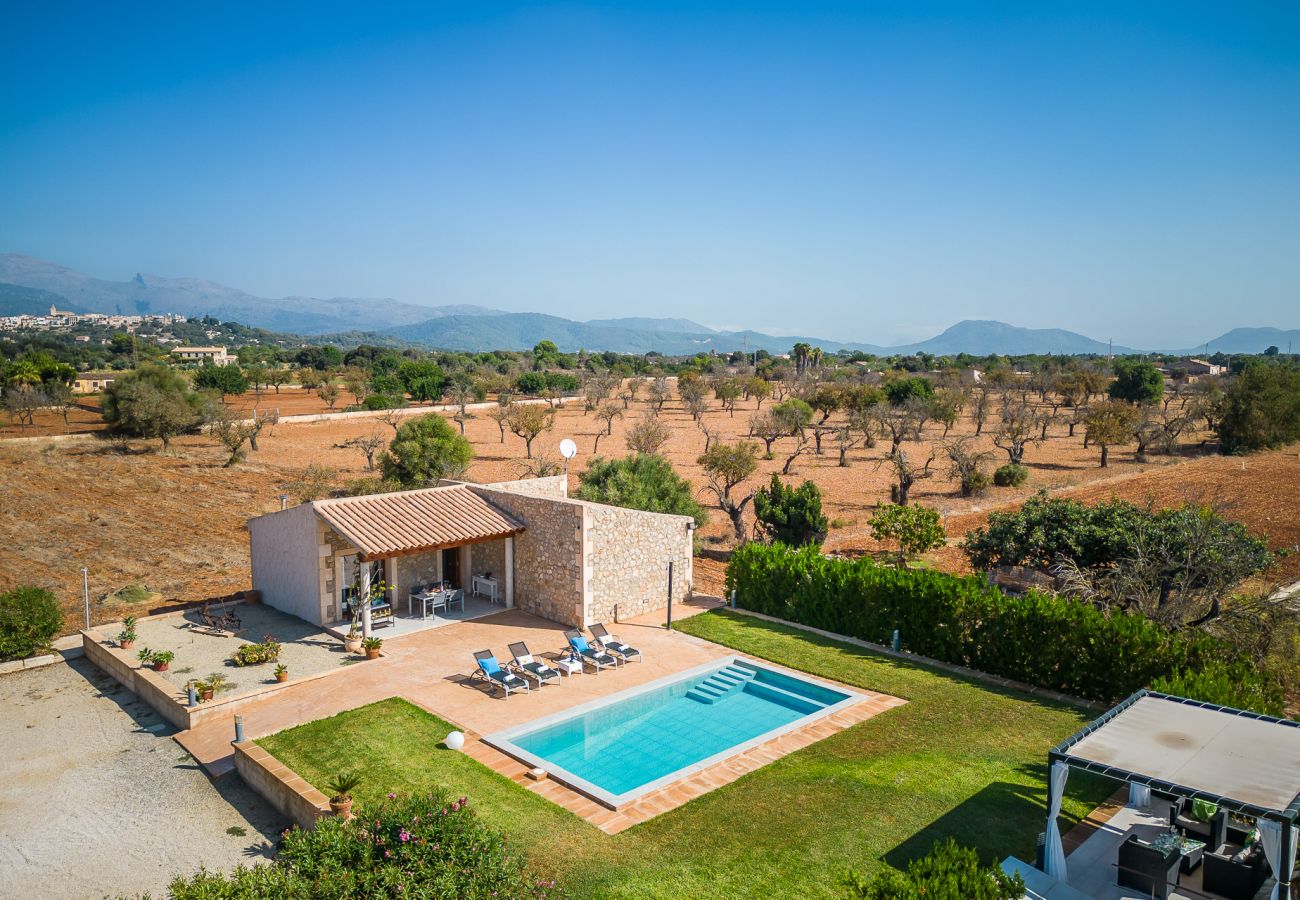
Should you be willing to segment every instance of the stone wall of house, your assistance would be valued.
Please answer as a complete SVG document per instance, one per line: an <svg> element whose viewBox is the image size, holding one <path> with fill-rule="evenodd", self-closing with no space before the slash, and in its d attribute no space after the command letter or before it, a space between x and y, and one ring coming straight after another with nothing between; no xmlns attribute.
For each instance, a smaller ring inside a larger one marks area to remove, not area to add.
<svg viewBox="0 0 1300 900"><path fill-rule="evenodd" d="M341 556L355 555L357 551L350 543L324 522L317 518L318 554L320 578L321 624L329 624L339 621L342 616L341 607L341 590L348 585L338 584L336 574L336 557Z"/></svg>
<svg viewBox="0 0 1300 900"><path fill-rule="evenodd" d="M475 575L490 573L496 578L500 598L504 601L504 594L506 586L505 567L506 563L505 552L505 538L470 545L470 567L466 575L466 584L467 594L472 583L470 579Z"/></svg>
<svg viewBox="0 0 1300 900"><path fill-rule="evenodd" d="M429 584L441 579L441 550L432 550L427 552L394 558L391 562L393 577L390 586L396 612L398 608L404 612L408 602L408 596L413 586Z"/></svg>
<svg viewBox="0 0 1300 900"><path fill-rule="evenodd" d="M582 626L584 617L583 506L573 502L480 486L471 486L472 490L525 525L526 530L515 536L514 565L514 599L516 608L565 624Z"/></svg>
<svg viewBox="0 0 1300 900"><path fill-rule="evenodd" d="M587 576L587 595L586 624L615 621L615 606L620 620L666 607L668 600L668 563L673 562L673 603L679 603L689 598L693 577L692 533L687 526L693 522L689 517L646 512L592 503L582 503L586 516L585 541Z"/></svg>
<svg viewBox="0 0 1300 900"><path fill-rule="evenodd" d="M521 479L484 485L484 487L512 492L512 493L561 499L568 497L568 478L564 475Z"/></svg>

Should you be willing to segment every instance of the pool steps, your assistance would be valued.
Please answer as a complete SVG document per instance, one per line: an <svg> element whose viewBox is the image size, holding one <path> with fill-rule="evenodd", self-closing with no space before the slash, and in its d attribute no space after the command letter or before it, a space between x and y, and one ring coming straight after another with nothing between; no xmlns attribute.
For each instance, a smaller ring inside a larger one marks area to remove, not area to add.
<svg viewBox="0 0 1300 900"><path fill-rule="evenodd" d="M755 676L755 671L734 665L728 665L693 687L686 695L690 699L707 704L711 704L743 689Z"/></svg>
<svg viewBox="0 0 1300 900"><path fill-rule="evenodd" d="M756 679L756 670L743 665L731 664L707 677L686 693L687 698L706 704L714 704L735 693L746 690L807 714L818 711L828 705L824 702Z"/></svg>

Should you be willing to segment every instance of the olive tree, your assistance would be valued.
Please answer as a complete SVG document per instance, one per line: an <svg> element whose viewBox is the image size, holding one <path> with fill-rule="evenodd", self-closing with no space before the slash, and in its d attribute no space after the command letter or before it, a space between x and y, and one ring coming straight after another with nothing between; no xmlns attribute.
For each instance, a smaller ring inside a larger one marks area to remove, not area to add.
<svg viewBox="0 0 1300 900"><path fill-rule="evenodd" d="M750 442L740 441L734 444L715 443L696 462L703 468L706 479L706 488L714 494L720 506L730 519L737 544L745 541L744 509L755 495L753 491L740 498L732 494L734 490L752 476L757 467L757 446Z"/></svg>
<svg viewBox="0 0 1300 900"><path fill-rule="evenodd" d="M442 478L462 478L473 456L473 450L465 437L452 428L440 414L432 413L411 419L401 425L381 461L381 469L384 479L394 481L406 487L422 487L434 485Z"/></svg>

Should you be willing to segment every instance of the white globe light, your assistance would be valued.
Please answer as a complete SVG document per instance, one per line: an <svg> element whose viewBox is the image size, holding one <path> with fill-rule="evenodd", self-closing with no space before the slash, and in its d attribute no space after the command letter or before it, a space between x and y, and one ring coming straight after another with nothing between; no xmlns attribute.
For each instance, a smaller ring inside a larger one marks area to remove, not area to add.
<svg viewBox="0 0 1300 900"><path fill-rule="evenodd" d="M463 733L459 731L452 731L446 737L444 743L449 749L458 751L463 748L465 741L465 737Z"/></svg>

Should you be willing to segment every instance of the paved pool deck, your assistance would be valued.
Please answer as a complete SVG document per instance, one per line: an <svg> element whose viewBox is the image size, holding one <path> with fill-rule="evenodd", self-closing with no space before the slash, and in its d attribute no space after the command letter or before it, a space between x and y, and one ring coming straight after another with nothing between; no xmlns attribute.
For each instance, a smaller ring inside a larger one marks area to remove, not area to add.
<svg viewBox="0 0 1300 900"><path fill-rule="evenodd" d="M469 678L475 669L472 652L491 648L503 662L509 658L508 644L524 640L535 655L552 658L566 646L563 625L516 610L506 610L493 615L385 639L382 658L353 664L345 672L282 689L263 698L243 702L237 711L243 717L246 737L252 739L398 695L468 730L486 734L544 716L726 656L727 649L663 627L664 613L652 613L610 628L625 641L643 651L644 662L633 662L615 669L577 675L527 694L512 694L508 700L481 680ZM178 740L212 775L221 776L233 770L234 713L229 717L216 718L178 735ZM717 606L718 602L696 601L674 612L680 618Z"/></svg>
<svg viewBox="0 0 1300 900"><path fill-rule="evenodd" d="M857 704L760 744L638 798L635 802L613 810L555 780L532 781L524 764L482 741L480 736L515 726L706 664L736 657L735 651L664 627L664 612L651 613L609 628L618 637L642 651L644 661L569 677L557 684L504 698L481 679L472 679L475 650L490 648L503 660L509 657L508 644L523 640L535 655L555 659L565 646L563 625L512 609L498 614L399 637L384 643L384 658L358 664L345 673L291 687L241 705L246 738L252 739L392 697L401 697L458 726L466 735L465 753L490 768L612 834L664 813L776 760L905 702L898 698L853 688L863 698ZM214 776L226 775L233 767L234 715L205 722L175 737ZM676 620L721 605L719 601L697 600L675 610Z"/></svg>

